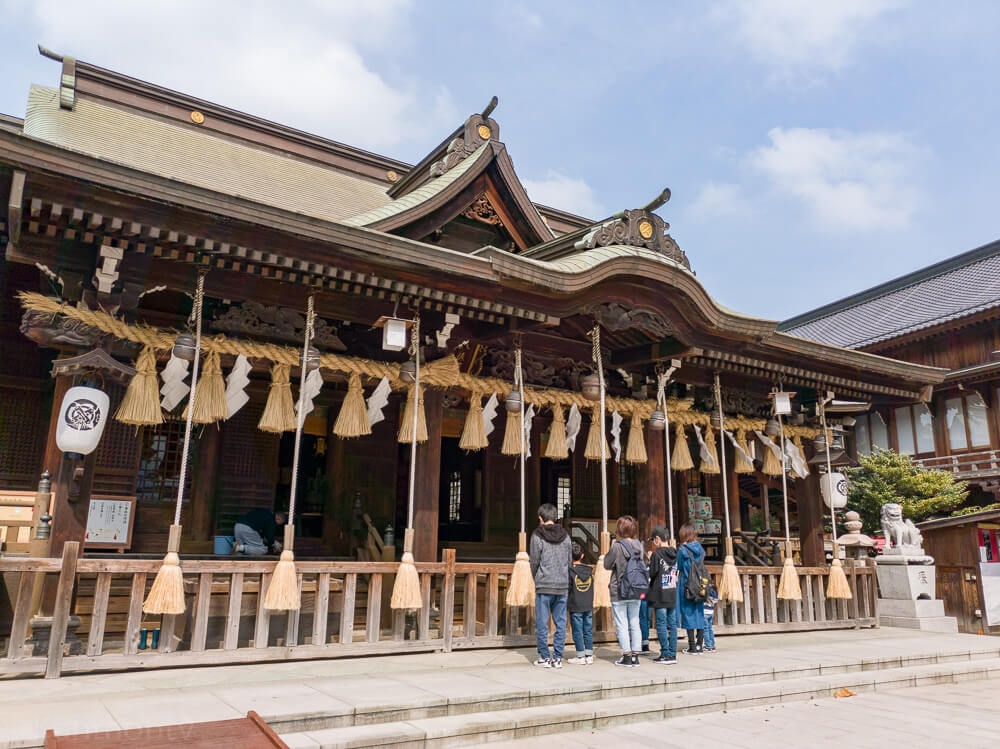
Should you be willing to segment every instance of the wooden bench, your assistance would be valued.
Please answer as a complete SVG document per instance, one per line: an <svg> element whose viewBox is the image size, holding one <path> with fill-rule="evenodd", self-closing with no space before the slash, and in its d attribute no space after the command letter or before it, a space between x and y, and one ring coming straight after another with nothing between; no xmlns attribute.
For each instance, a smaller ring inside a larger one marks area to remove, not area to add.
<svg viewBox="0 0 1000 749"><path fill-rule="evenodd" d="M184 747L188 749L212 749L223 746L233 746L242 749L271 749L288 747L255 711L250 711L245 718L93 733L58 736L51 729L46 732L45 749L110 749L140 747L147 749L159 749L163 747Z"/></svg>

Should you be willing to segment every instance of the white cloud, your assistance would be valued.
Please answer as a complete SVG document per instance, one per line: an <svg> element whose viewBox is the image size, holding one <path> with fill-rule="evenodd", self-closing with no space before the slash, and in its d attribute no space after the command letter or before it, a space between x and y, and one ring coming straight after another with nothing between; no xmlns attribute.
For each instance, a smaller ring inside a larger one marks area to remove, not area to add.
<svg viewBox="0 0 1000 749"><path fill-rule="evenodd" d="M757 60L778 69L786 76L803 70L838 70L849 64L853 51L879 17L906 4L909 0L823 0L815 2L800 0L720 0L712 7L712 16L731 27Z"/></svg>
<svg viewBox="0 0 1000 749"><path fill-rule="evenodd" d="M605 216L604 210L597 200L591 187L583 180L562 174L550 169L543 178L535 180L523 179L522 183L532 201L577 214L586 218L599 219Z"/></svg>
<svg viewBox="0 0 1000 749"><path fill-rule="evenodd" d="M921 202L920 192L915 186L915 170L924 154L900 133L853 133L848 131L801 128L774 128L768 134L771 144L755 149L748 157L749 165L767 178L777 192L791 196L803 203L818 221L828 228L843 230L899 230L909 225Z"/></svg>
<svg viewBox="0 0 1000 749"><path fill-rule="evenodd" d="M260 0L173 1L169 3L136 3L129 0L41 0L31 5L41 42L54 50L231 107L363 148L384 149L407 141L425 146L461 120L446 88L430 88L404 76L392 81L372 67L364 53L371 50L373 58L389 59L400 38L406 38L410 0L368 0L363 3L309 1L296 7Z"/></svg>
<svg viewBox="0 0 1000 749"><path fill-rule="evenodd" d="M751 212L749 201L740 184L709 182L702 186L697 196L689 209L693 218L697 220L704 220L722 217L729 218L744 218L749 216Z"/></svg>

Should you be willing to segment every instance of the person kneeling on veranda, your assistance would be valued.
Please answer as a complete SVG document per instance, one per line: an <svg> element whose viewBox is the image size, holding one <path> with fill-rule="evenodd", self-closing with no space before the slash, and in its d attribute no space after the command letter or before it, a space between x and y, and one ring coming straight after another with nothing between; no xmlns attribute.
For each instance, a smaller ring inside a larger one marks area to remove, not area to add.
<svg viewBox="0 0 1000 749"><path fill-rule="evenodd" d="M234 542L232 553L236 554L240 553L255 556L265 555L269 552L278 553L282 550L282 544L278 535L279 528L284 526L286 519L284 513L261 508L257 508L245 513L234 525Z"/></svg>

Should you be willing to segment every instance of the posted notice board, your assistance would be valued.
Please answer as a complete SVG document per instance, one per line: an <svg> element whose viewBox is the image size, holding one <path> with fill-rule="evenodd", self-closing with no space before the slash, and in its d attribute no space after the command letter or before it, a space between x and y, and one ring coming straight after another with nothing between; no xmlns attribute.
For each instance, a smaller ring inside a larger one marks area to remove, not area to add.
<svg viewBox="0 0 1000 749"><path fill-rule="evenodd" d="M131 545L136 497L95 496L90 499L84 543L86 548L127 550Z"/></svg>

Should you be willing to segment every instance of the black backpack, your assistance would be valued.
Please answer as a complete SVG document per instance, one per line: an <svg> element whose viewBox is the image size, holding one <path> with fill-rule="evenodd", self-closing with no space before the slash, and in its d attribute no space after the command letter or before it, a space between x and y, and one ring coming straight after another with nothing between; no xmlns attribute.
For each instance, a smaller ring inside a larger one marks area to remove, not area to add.
<svg viewBox="0 0 1000 749"><path fill-rule="evenodd" d="M689 557L691 561L685 588L685 596L687 600L697 602L705 602L708 598L710 588L712 584L711 579L703 560L696 560L687 548L681 548Z"/></svg>
<svg viewBox="0 0 1000 749"><path fill-rule="evenodd" d="M620 542L627 559L624 574L619 577L619 600L642 600L648 591L650 582L648 569L642 558L642 554L632 554L624 542Z"/></svg>

